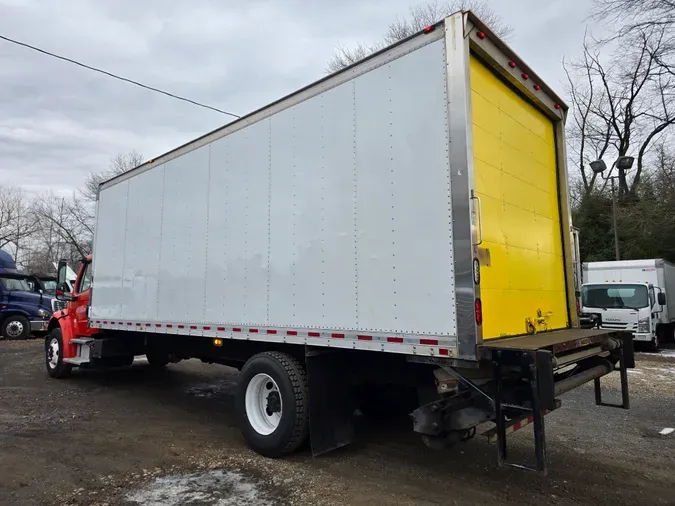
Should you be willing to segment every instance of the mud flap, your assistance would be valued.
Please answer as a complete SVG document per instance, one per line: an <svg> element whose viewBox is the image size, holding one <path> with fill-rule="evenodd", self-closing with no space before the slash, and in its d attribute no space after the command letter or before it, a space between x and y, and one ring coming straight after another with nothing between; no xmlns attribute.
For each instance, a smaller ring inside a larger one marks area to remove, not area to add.
<svg viewBox="0 0 675 506"><path fill-rule="evenodd" d="M335 350L306 347L306 368L308 376L310 410L309 415L311 448L314 456L322 454L349 444L354 440L354 427L353 416L354 408L350 388L351 384L348 372L348 352L341 350Z"/></svg>

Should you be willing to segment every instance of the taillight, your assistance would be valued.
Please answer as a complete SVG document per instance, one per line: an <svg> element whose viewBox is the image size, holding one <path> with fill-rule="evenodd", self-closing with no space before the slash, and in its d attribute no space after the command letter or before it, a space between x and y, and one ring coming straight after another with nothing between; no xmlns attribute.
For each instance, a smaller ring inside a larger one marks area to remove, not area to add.
<svg viewBox="0 0 675 506"><path fill-rule="evenodd" d="M476 298L475 301L475 320L477 325L481 327L483 319L482 310L482 303L480 299L481 298Z"/></svg>
<svg viewBox="0 0 675 506"><path fill-rule="evenodd" d="M581 314L580 305L579 299L576 299L576 305L577 315L579 316Z"/></svg>

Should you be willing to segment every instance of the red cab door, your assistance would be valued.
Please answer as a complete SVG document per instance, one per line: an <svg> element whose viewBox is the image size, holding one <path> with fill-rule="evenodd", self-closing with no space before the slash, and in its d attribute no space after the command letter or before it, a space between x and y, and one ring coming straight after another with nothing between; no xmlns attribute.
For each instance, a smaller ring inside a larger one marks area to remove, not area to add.
<svg viewBox="0 0 675 506"><path fill-rule="evenodd" d="M89 327L88 322L88 310L90 299L92 279L92 264L91 260L86 260L81 266L74 288L71 301L69 303L69 310L73 317L73 335L77 337L87 337L98 331Z"/></svg>

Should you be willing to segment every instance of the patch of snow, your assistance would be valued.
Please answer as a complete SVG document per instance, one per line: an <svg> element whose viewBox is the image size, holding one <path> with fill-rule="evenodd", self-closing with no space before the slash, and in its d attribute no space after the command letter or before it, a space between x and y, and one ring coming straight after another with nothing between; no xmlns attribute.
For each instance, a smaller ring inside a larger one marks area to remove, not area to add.
<svg viewBox="0 0 675 506"><path fill-rule="evenodd" d="M634 369L628 369L627 372L631 374L645 374L642 371Z"/></svg>
<svg viewBox="0 0 675 506"><path fill-rule="evenodd" d="M134 361L133 362L134 364L147 363L147 359L145 355L141 355L143 356L138 356L134 357Z"/></svg>
<svg viewBox="0 0 675 506"><path fill-rule="evenodd" d="M130 493L125 497L130 502L145 506L177 506L181 505L204 506L272 506L273 504L257 486L242 475L238 473L220 470L215 470L202 473L162 477L136 491Z"/></svg>
<svg viewBox="0 0 675 506"><path fill-rule="evenodd" d="M665 349L657 352L643 352L644 355L649 355L667 357L675 358L675 349Z"/></svg>
<svg viewBox="0 0 675 506"><path fill-rule="evenodd" d="M675 374L675 367L644 367L644 369L661 372L662 373Z"/></svg>
<svg viewBox="0 0 675 506"><path fill-rule="evenodd" d="M659 434L664 435L668 435L674 432L675 432L675 428L663 428L659 433Z"/></svg>

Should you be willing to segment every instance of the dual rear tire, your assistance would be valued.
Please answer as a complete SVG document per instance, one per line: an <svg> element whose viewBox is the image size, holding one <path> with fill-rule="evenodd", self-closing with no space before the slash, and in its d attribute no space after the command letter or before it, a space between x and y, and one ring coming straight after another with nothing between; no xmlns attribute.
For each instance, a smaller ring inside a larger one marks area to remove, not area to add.
<svg viewBox="0 0 675 506"><path fill-rule="evenodd" d="M307 378L305 370L298 360L288 354L277 352L265 352L256 355L247 361L243 368L237 385L236 410L239 427L249 447L258 453L268 457L279 457L293 452L303 445L308 436L309 408Z"/></svg>

